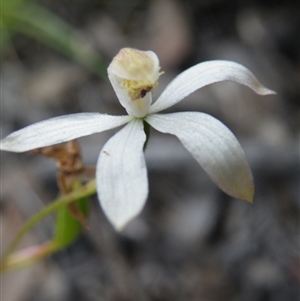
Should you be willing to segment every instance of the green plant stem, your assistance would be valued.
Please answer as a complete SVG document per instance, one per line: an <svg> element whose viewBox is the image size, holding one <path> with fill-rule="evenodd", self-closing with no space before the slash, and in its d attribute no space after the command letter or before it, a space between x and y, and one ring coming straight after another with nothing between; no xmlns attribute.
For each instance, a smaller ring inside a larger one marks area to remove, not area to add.
<svg viewBox="0 0 300 301"><path fill-rule="evenodd" d="M143 147L144 153L145 151L150 137L151 131L151 126L145 121L143 121L144 129L144 131L146 135L146 140Z"/></svg>
<svg viewBox="0 0 300 301"><path fill-rule="evenodd" d="M60 197L39 212L27 221L17 234L14 239L10 244L2 257L3 262L15 249L21 240L28 231L33 227L43 218L53 212L66 205L76 201L81 198L89 196L96 192L96 181L92 180L85 185L69 194Z"/></svg>

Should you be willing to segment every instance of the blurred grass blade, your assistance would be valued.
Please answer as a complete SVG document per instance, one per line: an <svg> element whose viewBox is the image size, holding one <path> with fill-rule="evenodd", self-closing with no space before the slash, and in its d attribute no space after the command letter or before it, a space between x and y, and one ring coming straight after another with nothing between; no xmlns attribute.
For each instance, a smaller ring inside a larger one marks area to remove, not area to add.
<svg viewBox="0 0 300 301"><path fill-rule="evenodd" d="M0 19L0 32L1 36L0 41L0 51L1 51L11 43L11 36L9 32L5 26L4 27L3 21L4 20Z"/></svg>
<svg viewBox="0 0 300 301"><path fill-rule="evenodd" d="M13 31L22 33L35 39L55 49L83 65L101 77L106 77L106 69L107 65L101 57L86 39L68 24L51 12L41 6L34 3L27 3L27 6L18 6L14 9L10 6L4 6L4 10L1 17L3 23L6 28Z"/></svg>

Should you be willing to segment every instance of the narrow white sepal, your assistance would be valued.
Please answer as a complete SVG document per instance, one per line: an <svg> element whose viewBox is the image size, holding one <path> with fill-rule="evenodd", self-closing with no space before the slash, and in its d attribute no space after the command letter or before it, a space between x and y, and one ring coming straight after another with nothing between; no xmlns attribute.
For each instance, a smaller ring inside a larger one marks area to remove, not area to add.
<svg viewBox="0 0 300 301"><path fill-rule="evenodd" d="M149 124L160 132L172 134L178 137L184 146L210 176L213 181L218 185L218 187L228 194L236 198L246 200L252 203L254 194L254 186L251 171L244 153L238 141L229 129L219 121L211 116L203 113L193 112L181 112L183 113L163 114L158 114L150 115L145 119Z"/></svg>
<svg viewBox="0 0 300 301"><path fill-rule="evenodd" d="M134 119L110 139L104 146L100 154L97 165L96 176L98 196L104 212L109 220L117 230L121 230L129 221L139 214L145 204L148 193L148 186L147 171L145 163L143 148L146 138L143 128L143 121L138 119Z"/></svg>
<svg viewBox="0 0 300 301"><path fill-rule="evenodd" d="M61 116L42 121L29 126L15 132L0 141L0 149L3 150L15 152L22 152L59 143L65 142L76 138L111 129L122 125L130 121L133 118L129 116L112 116L104 114L92 113L80 113L76 114L73 114Z"/></svg>
<svg viewBox="0 0 300 301"><path fill-rule="evenodd" d="M248 69L238 63L227 61L208 61L196 65L186 70L177 76L166 88L157 100L150 108L150 113L155 113L170 107L174 105L196 90L213 83L224 81L232 81L246 86L250 88L258 94L263 95L274 94L276 93L264 87Z"/></svg>

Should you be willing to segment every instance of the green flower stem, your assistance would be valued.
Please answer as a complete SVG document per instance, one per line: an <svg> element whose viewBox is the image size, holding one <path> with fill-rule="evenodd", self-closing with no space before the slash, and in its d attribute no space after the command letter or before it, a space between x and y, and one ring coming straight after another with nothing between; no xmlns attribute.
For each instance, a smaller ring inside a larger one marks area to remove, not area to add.
<svg viewBox="0 0 300 301"><path fill-rule="evenodd" d="M144 119L143 123L144 127L144 131L146 135L146 140L143 147L144 152L146 148L150 137L151 131L151 127Z"/></svg>
<svg viewBox="0 0 300 301"><path fill-rule="evenodd" d="M17 234L14 239L8 247L2 258L2 262L13 252L21 240L28 231L33 227L42 219L51 213L56 211L61 208L79 199L92 195L96 192L96 181L92 180L85 185L74 191L69 194L60 197L46 207L31 218L27 221Z"/></svg>

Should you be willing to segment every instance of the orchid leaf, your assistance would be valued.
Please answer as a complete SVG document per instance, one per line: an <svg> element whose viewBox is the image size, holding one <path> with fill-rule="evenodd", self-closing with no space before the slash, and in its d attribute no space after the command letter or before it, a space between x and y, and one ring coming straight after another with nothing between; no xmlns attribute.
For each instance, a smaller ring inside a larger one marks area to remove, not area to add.
<svg viewBox="0 0 300 301"><path fill-rule="evenodd" d="M70 244L79 236L83 229L83 225L74 217L67 206L63 206L58 210L57 215L54 239L58 246L58 248L64 248ZM73 204L76 204L78 209L85 217L88 215L88 202L86 198L82 198Z"/></svg>

